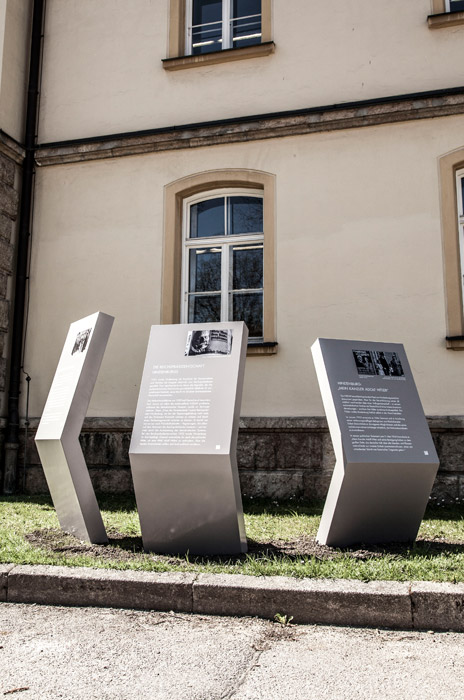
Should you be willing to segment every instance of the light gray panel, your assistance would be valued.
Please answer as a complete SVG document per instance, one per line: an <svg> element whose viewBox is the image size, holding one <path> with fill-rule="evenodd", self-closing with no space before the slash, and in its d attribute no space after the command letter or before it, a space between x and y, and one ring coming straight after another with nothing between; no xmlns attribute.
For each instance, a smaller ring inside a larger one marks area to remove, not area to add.
<svg viewBox="0 0 464 700"><path fill-rule="evenodd" d="M335 546L343 546L358 542L414 541L435 479L439 462L403 345L360 341L318 339L312 347L313 356L336 457L336 463L317 537L319 542Z"/></svg>
<svg viewBox="0 0 464 700"><path fill-rule="evenodd" d="M228 554L246 551L246 540L236 458L236 449L248 330L243 322L205 324L186 324L152 327L143 374L129 453L144 546L147 551L201 554ZM192 349L192 342L202 330L209 342L200 342Z"/></svg>
<svg viewBox="0 0 464 700"><path fill-rule="evenodd" d="M108 541L101 515L78 439L87 410L112 326L114 318L103 313L98 312L71 324L37 432L35 440L49 488L61 527L81 539L96 543L103 543Z"/></svg>
<svg viewBox="0 0 464 700"><path fill-rule="evenodd" d="M229 554L245 551L241 538L244 534L238 514L241 510L241 502L237 502L233 481L231 463L228 455L175 455L157 455L155 463L152 455L131 454L131 461L145 551L155 551L160 553Z"/></svg>

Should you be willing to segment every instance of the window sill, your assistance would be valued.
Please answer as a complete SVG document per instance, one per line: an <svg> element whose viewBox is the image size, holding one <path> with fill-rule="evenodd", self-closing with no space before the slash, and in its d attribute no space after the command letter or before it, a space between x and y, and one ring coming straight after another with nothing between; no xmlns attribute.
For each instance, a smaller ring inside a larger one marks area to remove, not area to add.
<svg viewBox="0 0 464 700"><path fill-rule="evenodd" d="M277 353L278 342L263 342L261 343L249 343L247 347L247 356L258 355L273 355Z"/></svg>
<svg viewBox="0 0 464 700"><path fill-rule="evenodd" d="M448 27L452 26L463 25L464 23L464 11L460 11L456 12L449 12L431 15L428 16L427 20L429 28L432 29Z"/></svg>
<svg viewBox="0 0 464 700"><path fill-rule="evenodd" d="M446 336L446 345L447 349L456 350L464 350L464 336Z"/></svg>
<svg viewBox="0 0 464 700"><path fill-rule="evenodd" d="M180 70L202 65L210 65L239 60L258 57L266 56L274 52L275 46L274 41L270 41L259 44L240 48L227 49L220 51L204 54L183 56L171 58L162 59L164 69L172 71L176 70Z"/></svg>

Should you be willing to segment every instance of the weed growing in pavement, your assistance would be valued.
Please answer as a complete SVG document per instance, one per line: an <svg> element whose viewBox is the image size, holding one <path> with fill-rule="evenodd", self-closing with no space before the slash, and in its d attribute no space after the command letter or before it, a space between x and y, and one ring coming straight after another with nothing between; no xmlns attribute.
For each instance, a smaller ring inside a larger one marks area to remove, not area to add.
<svg viewBox="0 0 464 700"><path fill-rule="evenodd" d="M294 619L293 616L289 616L280 614L281 613L276 613L274 616L275 621L281 625L284 626L289 626L293 619Z"/></svg>

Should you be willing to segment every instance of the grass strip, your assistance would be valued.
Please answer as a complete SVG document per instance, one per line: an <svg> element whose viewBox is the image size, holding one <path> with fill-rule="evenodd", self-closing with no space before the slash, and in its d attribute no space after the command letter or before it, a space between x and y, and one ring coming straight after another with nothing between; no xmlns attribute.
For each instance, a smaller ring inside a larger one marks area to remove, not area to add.
<svg viewBox="0 0 464 700"><path fill-rule="evenodd" d="M249 549L248 554L231 557L204 557L160 555L143 552L138 516L133 498L100 496L99 501L110 541L109 545L93 545L83 542L61 531L51 500L47 497L6 496L0 498L0 563L43 564L152 571L181 571L237 574L368 580L414 580L464 582L464 507L459 503L453 506L434 504L429 505L416 542L411 544L362 545L341 549L330 548L316 544L315 539L323 504L298 501L282 502L249 499L244 502L245 520Z"/></svg>

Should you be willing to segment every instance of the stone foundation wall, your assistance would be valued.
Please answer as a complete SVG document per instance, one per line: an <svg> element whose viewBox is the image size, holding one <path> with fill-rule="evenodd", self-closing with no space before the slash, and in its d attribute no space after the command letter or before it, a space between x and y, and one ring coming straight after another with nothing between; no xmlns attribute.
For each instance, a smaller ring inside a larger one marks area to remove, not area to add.
<svg viewBox="0 0 464 700"><path fill-rule="evenodd" d="M242 492L245 496L264 497L282 500L292 498L325 499L334 465L334 455L325 417L306 418L241 418L237 454ZM111 493L127 493L133 490L128 455L133 420L126 418L112 419L88 418L84 423L81 438L81 444L96 492ZM440 467L432 494L433 499L448 502L464 499L464 416L428 417L429 424L440 459ZM18 465L22 490L29 494L44 493L48 490L34 442L38 419L32 419L28 429L26 442L24 427Z"/></svg>
<svg viewBox="0 0 464 700"><path fill-rule="evenodd" d="M7 345L10 316L10 307L8 278L13 275L14 253L14 229L18 214L19 196L18 188L20 179L17 175L18 166L16 162L2 152L0 142L0 416L5 412L5 393L7 378Z"/></svg>

